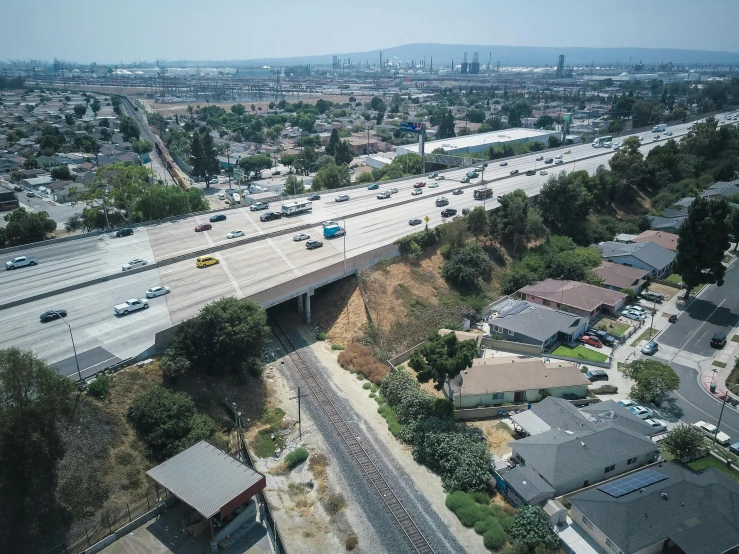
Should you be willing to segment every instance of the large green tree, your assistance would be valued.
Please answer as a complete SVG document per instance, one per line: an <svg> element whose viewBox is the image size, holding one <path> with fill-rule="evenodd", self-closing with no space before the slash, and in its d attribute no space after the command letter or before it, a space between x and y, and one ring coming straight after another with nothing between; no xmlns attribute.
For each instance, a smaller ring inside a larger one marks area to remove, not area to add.
<svg viewBox="0 0 739 554"><path fill-rule="evenodd" d="M55 496L57 480L57 467L64 454L64 447L58 432L59 425L68 424L66 417L72 413L72 381L60 375L31 352L12 348L0 351L0 456L0 517L3 523L0 527L0 551L24 554L44 551L41 542L55 525L62 522Z"/></svg>
<svg viewBox="0 0 739 554"><path fill-rule="evenodd" d="M547 182L541 189L536 201L544 222L556 233L565 234L569 236L575 236L582 232L592 201L586 185L589 179L589 174L585 170L567 174L563 172L555 176L550 176ZM578 214L578 217L573 217L573 214Z"/></svg>
<svg viewBox="0 0 739 554"><path fill-rule="evenodd" d="M523 190L518 189L499 198L500 207L491 214L491 230L494 236L500 235L513 243L513 254L523 248L528 241L546 237L546 229L537 210L530 205L528 197Z"/></svg>
<svg viewBox="0 0 739 554"><path fill-rule="evenodd" d="M347 167L343 165L338 167L336 164L330 163L318 171L312 181L312 191L337 189L351 185L351 178Z"/></svg>
<svg viewBox="0 0 739 554"><path fill-rule="evenodd" d="M88 186L88 190L81 194L81 198L91 207L99 207L110 216L111 212L119 213L125 222L129 223L133 221L134 206L148 185L151 173L145 166L135 166L119 163L99 169L92 184Z"/></svg>
<svg viewBox="0 0 739 554"><path fill-rule="evenodd" d="M206 187L209 187L211 179L220 173L220 163L217 157L217 153L213 138L209 132L203 133L202 142L203 160L204 166L203 170L206 183Z"/></svg>
<svg viewBox="0 0 739 554"><path fill-rule="evenodd" d="M443 277L454 284L465 287L471 287L476 286L479 280L489 281L492 276L492 265L486 253L478 243L473 242L469 244L453 249L449 257L444 263L442 270Z"/></svg>
<svg viewBox="0 0 739 554"><path fill-rule="evenodd" d="M151 221L189 213L208 210L209 206L202 189L192 187L183 192L178 186L152 184L142 190L134 205L132 219L137 222Z"/></svg>
<svg viewBox="0 0 739 554"><path fill-rule="evenodd" d="M472 340L459 341L455 333L451 332L445 335L434 333L413 353L409 362L410 366L425 378L433 380L436 388L440 389L452 379L459 375L462 371L471 366L477 351L476 341Z"/></svg>
<svg viewBox="0 0 739 554"><path fill-rule="evenodd" d="M540 506L522 506L516 512L513 523L509 531L509 539L515 545L520 545L530 554L542 552L553 552L559 545L559 537L554 531L547 514Z"/></svg>
<svg viewBox="0 0 739 554"><path fill-rule="evenodd" d="M124 115L119 118L119 130L123 136L124 140L129 141L133 139L138 139L140 135L140 130L138 125L134 119L128 116Z"/></svg>
<svg viewBox="0 0 739 554"><path fill-rule="evenodd" d="M654 360L635 360L623 366L621 370L626 377L632 379L635 383L630 390L630 396L639 402L652 402L659 405L665 396L679 387L679 378L675 372L668 364Z"/></svg>
<svg viewBox="0 0 739 554"><path fill-rule="evenodd" d="M259 368L259 361L269 330L266 324L266 312L252 300L228 297L211 303L202 308L197 316L183 323L178 332L172 348L188 360L194 370L214 375L237 372L243 369L254 371Z"/></svg>
<svg viewBox="0 0 739 554"><path fill-rule="evenodd" d="M284 193L289 196L301 194L304 192L305 188L302 179L298 179L295 175L289 175L286 180L284 186Z"/></svg>
<svg viewBox="0 0 739 554"><path fill-rule="evenodd" d="M354 152L349 142L345 140L340 142L337 146L335 150L334 157L336 165L347 165L351 163L354 158Z"/></svg>
<svg viewBox="0 0 739 554"><path fill-rule="evenodd" d="M19 208L3 216L7 223L5 229L5 240L10 246L27 244L44 240L48 234L56 230L57 225L55 221L49 217L48 213L44 211L36 212L29 212L24 208Z"/></svg>
<svg viewBox="0 0 739 554"><path fill-rule="evenodd" d="M335 127L331 133L329 140L325 148L326 155L334 156L336 152L336 149L340 143L340 139L338 131Z"/></svg>
<svg viewBox="0 0 739 554"><path fill-rule="evenodd" d="M678 230L677 252L673 268L674 272L680 275L685 286L685 300L688 300L691 290L700 283L723 285L726 266L722 264L725 252L730 248L729 237L729 205L723 198L717 200L699 197L690 204L687 217Z"/></svg>
<svg viewBox="0 0 739 554"><path fill-rule="evenodd" d="M635 186L639 188L643 188L649 186L651 182L651 174L649 166L639 148L641 143L637 137L629 137L623 141L622 148L614 154L609 161L609 165L614 175L620 180L622 187Z"/></svg>
<svg viewBox="0 0 739 554"><path fill-rule="evenodd" d="M700 454L705 445L705 436L701 430L692 425L681 424L673 428L662 441L661 443L674 458L678 460L689 460Z"/></svg>

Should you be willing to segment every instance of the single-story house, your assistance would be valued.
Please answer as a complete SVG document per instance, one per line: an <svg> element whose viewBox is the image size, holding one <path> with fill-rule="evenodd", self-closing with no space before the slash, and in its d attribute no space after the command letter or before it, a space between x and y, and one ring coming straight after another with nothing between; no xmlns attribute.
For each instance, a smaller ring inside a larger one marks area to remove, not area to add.
<svg viewBox="0 0 739 554"><path fill-rule="evenodd" d="M534 303L563 310L587 317L591 317L599 313L615 313L623 307L626 299L626 294L597 286L570 280L547 279L524 287L516 291L521 299Z"/></svg>
<svg viewBox="0 0 739 554"><path fill-rule="evenodd" d="M657 461L659 457L659 446L647 437L613 424L595 429L583 428L578 430L554 429L512 442L512 458L518 463L531 468L554 489L555 496L572 492Z"/></svg>
<svg viewBox="0 0 739 554"><path fill-rule="evenodd" d="M106 156L102 155L98 156L98 165L101 167L118 163L122 163L126 165L139 165L140 161L138 155L134 153L119 153Z"/></svg>
<svg viewBox="0 0 739 554"><path fill-rule="evenodd" d="M604 262L600 267L591 270L594 274L600 277L604 280L603 286L608 289L614 290L618 291L622 289L632 289L636 294L640 293L648 277L648 271L636 268L610 262Z"/></svg>
<svg viewBox="0 0 739 554"><path fill-rule="evenodd" d="M0 174L6 175L11 173L19 169L21 165L17 161L7 158L0 158Z"/></svg>
<svg viewBox="0 0 739 554"><path fill-rule="evenodd" d="M701 193L700 197L707 198L725 199L734 196L739 195L739 180L736 180L728 182L720 181L715 183Z"/></svg>
<svg viewBox="0 0 739 554"><path fill-rule="evenodd" d="M444 392L457 408L467 408L485 405L498 405L504 403L519 404L537 402L543 398L543 391L547 391L551 396L562 397L567 393L583 398L587 393L587 387L590 383L573 363L561 361L546 364L541 358L525 358L514 356L473 359L472 367L465 370L449 383L444 385Z"/></svg>
<svg viewBox="0 0 739 554"><path fill-rule="evenodd" d="M492 314L488 321L491 332L494 336L499 335L503 340L539 346L543 349L551 348L556 342L573 343L585 333L589 322L588 318L560 310L550 308L523 300L518 300L505 297L491 305Z"/></svg>
<svg viewBox="0 0 739 554"><path fill-rule="evenodd" d="M673 251L677 250L678 235L662 231L650 230L646 230L632 239L633 243L653 242L669 250Z"/></svg>
<svg viewBox="0 0 739 554"><path fill-rule="evenodd" d="M653 216L646 216L650 223L650 228L653 230L658 230L673 233L677 233L682 223L687 217L687 215L682 215L673 217L661 216Z"/></svg>
<svg viewBox="0 0 739 554"><path fill-rule="evenodd" d="M25 186L34 188L47 185L53 182L55 180L49 175L43 175L38 177L23 179L20 183Z"/></svg>
<svg viewBox="0 0 739 554"><path fill-rule="evenodd" d="M660 278L669 274L676 255L673 251L667 249L654 242L650 242L627 244L620 243L613 241L607 241L597 244L603 258L608 261L649 271L652 278Z"/></svg>
<svg viewBox="0 0 739 554"><path fill-rule="evenodd" d="M669 552L689 554L713 554L736 553L739 548L739 484L716 469L709 467L699 472L671 463L665 463L623 477L569 497L572 521L604 551L619 554L648 554L660 552Z"/></svg>
<svg viewBox="0 0 739 554"><path fill-rule="evenodd" d="M65 203L76 200L79 200L79 197L75 198L75 196L87 191L87 187L83 184L77 183L74 181L57 181L50 184L48 187L51 191L51 195L53 200L60 203Z"/></svg>

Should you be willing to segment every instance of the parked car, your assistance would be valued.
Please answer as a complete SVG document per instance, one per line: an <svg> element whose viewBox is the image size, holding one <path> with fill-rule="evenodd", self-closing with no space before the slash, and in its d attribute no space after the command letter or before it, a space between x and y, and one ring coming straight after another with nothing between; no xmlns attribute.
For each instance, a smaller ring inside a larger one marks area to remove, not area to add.
<svg viewBox="0 0 739 554"><path fill-rule="evenodd" d="M626 311L621 314L621 315L629 319L636 320L643 320L647 317L645 315L635 312L630 311Z"/></svg>
<svg viewBox="0 0 739 554"><path fill-rule="evenodd" d="M718 348L722 348L726 345L727 339L726 335L723 333L715 333L711 339L710 343L711 347Z"/></svg>
<svg viewBox="0 0 739 554"><path fill-rule="evenodd" d="M584 374L586 378L592 382L597 381L609 381L607 371L598 369L600 370L592 370L588 371Z"/></svg>
<svg viewBox="0 0 739 554"><path fill-rule="evenodd" d="M632 414L642 419L647 419L653 417L653 411L650 409L639 405L635 405L631 407L630 406L629 410Z"/></svg>
<svg viewBox="0 0 739 554"><path fill-rule="evenodd" d="M647 301L658 303L663 303L663 295L656 293L647 291L640 294L641 298Z"/></svg>
<svg viewBox="0 0 739 554"><path fill-rule="evenodd" d="M28 191L26 194L27 197L32 198L36 196L34 192L32 191Z"/></svg>
<svg viewBox="0 0 739 554"><path fill-rule="evenodd" d="M322 197L318 194L313 194L308 197L308 200L313 201L320 200L321 198Z"/></svg>
<svg viewBox="0 0 739 554"><path fill-rule="evenodd" d="M653 341L649 341L642 349L641 352L646 355L653 355L657 352L659 347L657 343Z"/></svg>
<svg viewBox="0 0 739 554"><path fill-rule="evenodd" d="M422 220L418 218L414 218L409 220L409 225L413 226L422 224Z"/></svg>
<svg viewBox="0 0 739 554"><path fill-rule="evenodd" d="M301 241L310 239L310 235L303 233L298 233L293 236L293 241Z"/></svg>
<svg viewBox="0 0 739 554"><path fill-rule="evenodd" d="M141 267L148 265L147 260L141 259L133 259L127 263L122 266L122 271L125 271Z"/></svg>
<svg viewBox="0 0 739 554"><path fill-rule="evenodd" d="M614 394L618 392L618 386L610 383L606 381L600 381L590 385L588 385L588 390L595 394Z"/></svg>
<svg viewBox="0 0 739 554"><path fill-rule="evenodd" d="M739 442L737 442L732 444L728 447L729 451L737 455L739 455Z"/></svg>
<svg viewBox="0 0 739 554"><path fill-rule="evenodd" d="M123 237L133 235L134 231L132 228L124 228L117 231L116 230L115 236L121 238L119 237Z"/></svg>
<svg viewBox="0 0 739 554"><path fill-rule="evenodd" d="M310 250L322 247L324 243L318 240L308 240L306 243L306 250Z"/></svg>
<svg viewBox="0 0 739 554"><path fill-rule="evenodd" d="M595 329L594 332L597 337L603 344L607 346L611 346L616 343L618 339L605 331L599 329Z"/></svg>
<svg viewBox="0 0 739 554"><path fill-rule="evenodd" d="M717 428L714 424L708 423L704 421L699 421L693 424L693 425L698 428L711 438L716 437L716 442L724 446L728 445L731 441L730 437L726 434L720 431L716 434Z"/></svg>
<svg viewBox="0 0 739 554"><path fill-rule="evenodd" d="M623 407L628 409L631 407L636 406L636 404L633 400L629 399L624 399L617 402L617 403Z"/></svg>
<svg viewBox="0 0 739 554"><path fill-rule="evenodd" d="M227 216L224 214L217 214L215 215L210 217L209 222L214 222L223 221L227 219Z"/></svg>
<svg viewBox="0 0 739 554"><path fill-rule="evenodd" d="M208 223L203 223L205 224L200 224L195 227L195 232L201 232L209 230L211 230L213 226Z"/></svg>
<svg viewBox="0 0 739 554"><path fill-rule="evenodd" d="M40 322L46 322L51 321L59 318L63 318L67 317L67 311L64 309L53 309L45 312L40 315Z"/></svg>
<svg viewBox="0 0 739 554"><path fill-rule="evenodd" d="M457 214L457 210L453 208L447 208L441 212L441 217L446 218L454 216Z"/></svg>
<svg viewBox="0 0 739 554"><path fill-rule="evenodd" d="M242 230L235 230L233 231L228 233L227 236L228 239L236 238L245 236L245 232Z"/></svg>
<svg viewBox="0 0 739 554"><path fill-rule="evenodd" d="M597 348L601 348L604 346L603 345L600 340L589 335L585 335L578 340L583 343Z"/></svg>
<svg viewBox="0 0 739 554"><path fill-rule="evenodd" d="M168 287L164 286L158 286L150 288L146 292L146 298L152 298L168 294L172 290Z"/></svg>
<svg viewBox="0 0 739 554"><path fill-rule="evenodd" d="M655 433L666 431L666 424L662 421L651 418L648 418L643 421L646 423L652 428Z"/></svg>
<svg viewBox="0 0 739 554"><path fill-rule="evenodd" d="M349 200L349 196L345 194L343 194L336 197L335 198L335 202L344 202Z"/></svg>
<svg viewBox="0 0 739 554"><path fill-rule="evenodd" d="M632 311L644 314L645 315L647 314L647 310L643 307L639 305L632 305L626 308L628 311Z"/></svg>
<svg viewBox="0 0 739 554"><path fill-rule="evenodd" d="M219 263L219 259L211 255L207 255L205 256L201 256L196 259L196 266L199 268L208 267L206 266L214 265Z"/></svg>

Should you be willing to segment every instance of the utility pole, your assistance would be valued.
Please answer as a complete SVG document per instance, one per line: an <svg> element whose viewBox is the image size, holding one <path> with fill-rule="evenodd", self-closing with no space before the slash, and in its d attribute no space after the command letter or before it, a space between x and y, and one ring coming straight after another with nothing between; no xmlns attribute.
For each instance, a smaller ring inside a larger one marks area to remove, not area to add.
<svg viewBox="0 0 739 554"><path fill-rule="evenodd" d="M298 393L296 397L290 397L290 399L294 399L297 398L298 402L298 415L299 435L299 440L302 440L302 434L301 411L301 397L306 396L301 394L301 389L299 385L298 388Z"/></svg>

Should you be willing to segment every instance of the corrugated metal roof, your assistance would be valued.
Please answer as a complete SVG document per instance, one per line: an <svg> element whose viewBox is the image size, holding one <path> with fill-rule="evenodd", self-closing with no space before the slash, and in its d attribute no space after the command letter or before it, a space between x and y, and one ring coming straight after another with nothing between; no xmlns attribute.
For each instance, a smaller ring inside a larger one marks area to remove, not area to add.
<svg viewBox="0 0 739 554"><path fill-rule="evenodd" d="M200 441L191 447L147 472L148 476L167 489L206 518L209 518L218 513L222 507L265 477L226 453L204 441Z"/></svg>

